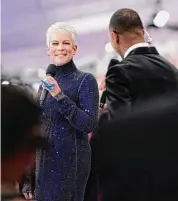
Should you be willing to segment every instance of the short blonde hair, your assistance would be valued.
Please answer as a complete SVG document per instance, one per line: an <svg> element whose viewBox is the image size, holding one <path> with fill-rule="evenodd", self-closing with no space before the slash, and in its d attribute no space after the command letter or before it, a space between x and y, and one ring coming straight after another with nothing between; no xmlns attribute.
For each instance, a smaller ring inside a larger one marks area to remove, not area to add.
<svg viewBox="0 0 178 201"><path fill-rule="evenodd" d="M71 26L67 24L59 22L57 22L53 24L48 28L46 35L46 43L48 47L50 43L50 38L52 33L56 31L62 31L70 35L71 35L73 42L74 45L76 45L77 41L77 34L75 29Z"/></svg>

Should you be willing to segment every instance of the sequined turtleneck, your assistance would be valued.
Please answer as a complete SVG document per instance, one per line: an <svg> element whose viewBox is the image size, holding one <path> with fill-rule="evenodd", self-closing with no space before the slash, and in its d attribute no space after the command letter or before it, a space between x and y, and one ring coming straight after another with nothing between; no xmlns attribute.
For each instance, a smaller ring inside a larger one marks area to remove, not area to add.
<svg viewBox="0 0 178 201"><path fill-rule="evenodd" d="M69 73L73 73L73 72L77 71L77 69L72 59L70 62L61 66L57 66L56 68L57 68L56 72L56 76L54 77L62 76L60 75L65 75Z"/></svg>
<svg viewBox="0 0 178 201"><path fill-rule="evenodd" d="M57 100L49 94L43 107L43 113L42 117L44 129L50 145L48 152L42 151L38 154L37 161L37 171L36 194L36 199L39 201L68 201L73 200L82 201L84 196L85 187L90 169L90 162L91 152L87 134L91 132L96 127L98 107L98 89L96 79L90 74L79 71L72 60L70 62L62 66L57 67L57 72L55 78L59 85L64 95L62 99Z"/></svg>

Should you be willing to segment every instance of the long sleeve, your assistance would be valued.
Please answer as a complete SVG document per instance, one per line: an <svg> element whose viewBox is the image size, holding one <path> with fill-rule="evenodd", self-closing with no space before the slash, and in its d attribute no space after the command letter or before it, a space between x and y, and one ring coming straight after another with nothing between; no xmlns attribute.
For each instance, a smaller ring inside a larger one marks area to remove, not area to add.
<svg viewBox="0 0 178 201"><path fill-rule="evenodd" d="M78 99L78 105L67 96L65 95L60 99L55 101L55 107L59 113L60 112L65 117L73 127L82 132L86 134L87 134L93 131L97 124L98 109L99 101L99 97L98 86L96 80L93 75L89 74L87 74L83 79L81 83L79 88Z"/></svg>
<svg viewBox="0 0 178 201"><path fill-rule="evenodd" d="M109 68L106 76L106 80L107 100L107 105L109 113L110 119L113 119L115 115L119 115L124 113L127 112L131 111L131 97L129 87L130 89L130 80L126 73L124 69L125 67L122 68L121 65L114 65Z"/></svg>

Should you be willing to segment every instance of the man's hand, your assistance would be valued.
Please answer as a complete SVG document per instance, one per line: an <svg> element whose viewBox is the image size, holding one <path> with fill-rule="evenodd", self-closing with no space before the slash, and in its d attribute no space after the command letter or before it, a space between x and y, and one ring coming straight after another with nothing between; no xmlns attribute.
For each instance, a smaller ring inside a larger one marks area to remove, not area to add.
<svg viewBox="0 0 178 201"><path fill-rule="evenodd" d="M99 85L99 90L103 92L104 91L106 90L106 80L107 79L103 78Z"/></svg>
<svg viewBox="0 0 178 201"><path fill-rule="evenodd" d="M26 200L30 200L34 199L34 197L32 193L30 192L26 192L28 193L23 193L24 196Z"/></svg>

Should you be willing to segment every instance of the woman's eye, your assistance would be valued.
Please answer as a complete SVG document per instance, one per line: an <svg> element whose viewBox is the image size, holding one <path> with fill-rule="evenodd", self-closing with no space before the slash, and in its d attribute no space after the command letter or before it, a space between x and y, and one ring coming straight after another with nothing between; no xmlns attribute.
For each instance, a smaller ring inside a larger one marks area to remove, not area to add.
<svg viewBox="0 0 178 201"><path fill-rule="evenodd" d="M59 45L57 44L59 43L56 42L52 43L52 45Z"/></svg>

